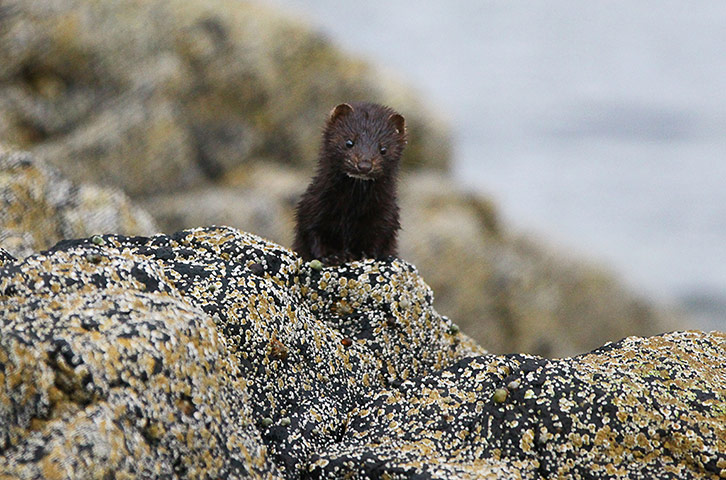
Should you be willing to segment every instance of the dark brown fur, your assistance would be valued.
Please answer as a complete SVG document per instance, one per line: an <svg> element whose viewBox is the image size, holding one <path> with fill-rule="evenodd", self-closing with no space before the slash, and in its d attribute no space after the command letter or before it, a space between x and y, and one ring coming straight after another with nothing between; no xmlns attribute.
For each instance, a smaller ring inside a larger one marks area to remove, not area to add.
<svg viewBox="0 0 726 480"><path fill-rule="evenodd" d="M403 117L388 107L367 103L337 105L331 113L325 128L316 174L298 204L296 215L296 234L293 248L306 260L317 258L330 263L335 263L366 258L378 258L397 255L397 234L400 227L396 187L400 160L406 141L405 122Z"/></svg>

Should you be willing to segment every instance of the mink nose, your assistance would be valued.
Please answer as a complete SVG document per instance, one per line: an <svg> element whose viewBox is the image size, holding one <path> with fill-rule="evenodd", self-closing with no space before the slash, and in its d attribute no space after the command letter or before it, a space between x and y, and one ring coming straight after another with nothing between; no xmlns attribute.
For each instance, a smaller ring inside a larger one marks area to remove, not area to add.
<svg viewBox="0 0 726 480"><path fill-rule="evenodd" d="M362 173L366 173L370 172L372 168L372 164L370 160L362 160L357 163L357 170L361 172Z"/></svg>

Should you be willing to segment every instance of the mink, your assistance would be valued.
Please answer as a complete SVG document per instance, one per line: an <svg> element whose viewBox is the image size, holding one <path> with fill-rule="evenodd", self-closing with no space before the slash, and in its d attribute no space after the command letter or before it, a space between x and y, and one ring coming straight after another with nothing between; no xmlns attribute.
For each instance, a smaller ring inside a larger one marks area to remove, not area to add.
<svg viewBox="0 0 726 480"><path fill-rule="evenodd" d="M296 232L293 248L306 260L317 259L334 264L366 258L380 258L397 255L397 234L400 227L396 186L401 156L407 142L404 117L389 107L371 103L345 103L336 106L331 112L325 126L315 175L298 203L296 213Z"/></svg>

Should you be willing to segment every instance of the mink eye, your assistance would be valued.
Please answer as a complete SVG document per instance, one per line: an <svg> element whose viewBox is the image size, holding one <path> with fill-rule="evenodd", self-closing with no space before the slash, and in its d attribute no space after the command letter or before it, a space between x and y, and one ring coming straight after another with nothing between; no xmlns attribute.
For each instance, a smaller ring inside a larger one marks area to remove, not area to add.
<svg viewBox="0 0 726 480"><path fill-rule="evenodd" d="M385 155L387 152L387 148L385 146L381 146L379 149L381 155Z"/></svg>
<svg viewBox="0 0 726 480"><path fill-rule="evenodd" d="M348 148L352 148L355 144L356 143L352 140L350 139L345 142L345 146Z"/></svg>

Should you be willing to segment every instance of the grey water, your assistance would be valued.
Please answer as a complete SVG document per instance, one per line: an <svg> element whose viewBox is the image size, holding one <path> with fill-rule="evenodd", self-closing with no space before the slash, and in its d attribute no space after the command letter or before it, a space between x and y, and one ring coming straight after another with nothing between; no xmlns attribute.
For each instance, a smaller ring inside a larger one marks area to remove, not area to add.
<svg viewBox="0 0 726 480"><path fill-rule="evenodd" d="M511 225L550 240L554 244L605 264L635 289L654 297L679 304L695 315L700 327L726 330L726 1L624 0L553 0L547 1L424 0L416 2L376 0L266 0L309 23L354 54L366 56L417 87L426 101L440 110L452 125L455 137L455 174L463 184L493 196Z"/></svg>

